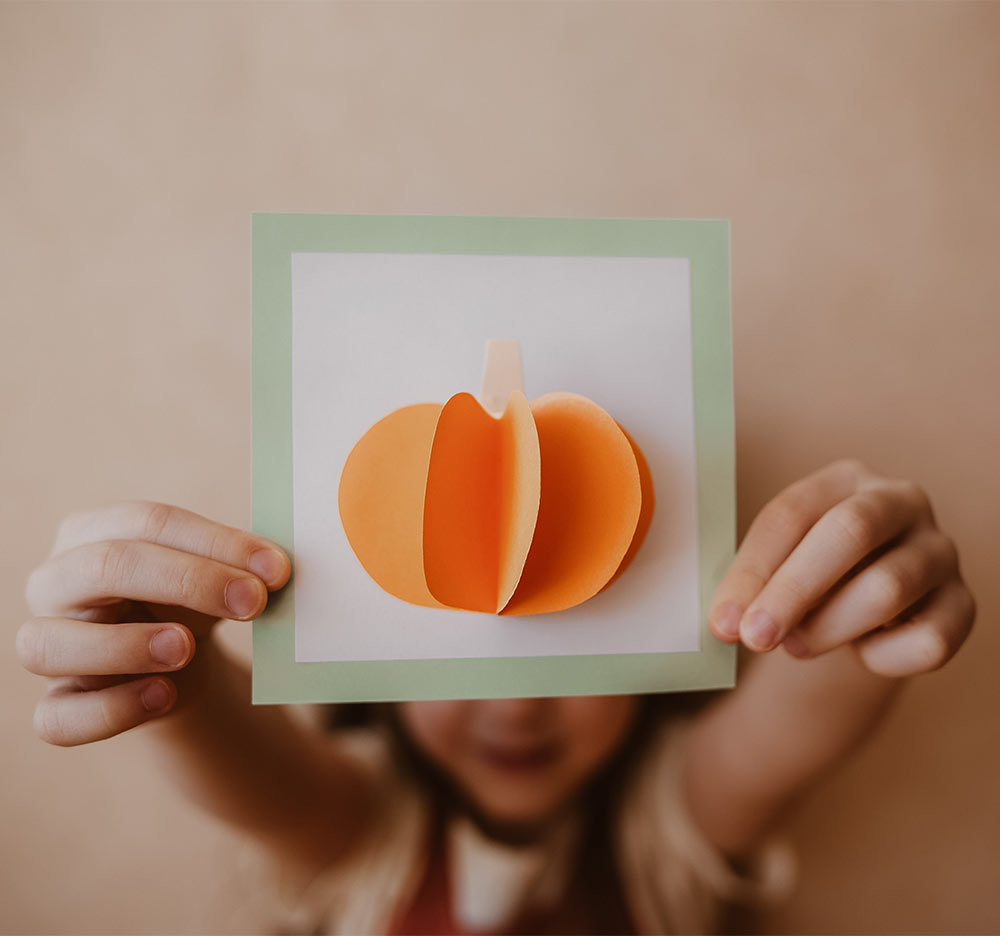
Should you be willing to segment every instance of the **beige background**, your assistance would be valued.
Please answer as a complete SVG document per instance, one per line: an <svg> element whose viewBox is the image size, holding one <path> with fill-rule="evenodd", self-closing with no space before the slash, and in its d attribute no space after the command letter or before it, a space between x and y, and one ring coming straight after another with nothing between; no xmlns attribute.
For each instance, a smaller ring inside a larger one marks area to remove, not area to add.
<svg viewBox="0 0 1000 936"><path fill-rule="evenodd" d="M112 4L0 5L0 371L6 640L1 645L3 779L0 926L6 932L139 933L235 932L250 925L234 869L238 840L184 805L151 769L138 734L68 751L35 740L30 713L43 685L13 659L13 633L24 616L23 585L67 511L135 496L173 502L238 526L250 525L250 214L254 210L731 218L740 529L785 483L845 453L924 484L963 554L963 568L980 602L979 625L958 660L913 685L876 743L799 811L792 828L804 854L802 888L766 925L776 933L1000 931L1000 823L996 613L1000 605L996 545L1000 430L996 357L1000 347L1000 119L1000 6L995 4L623 3ZM246 651L247 628L227 625L232 644Z"/></svg>

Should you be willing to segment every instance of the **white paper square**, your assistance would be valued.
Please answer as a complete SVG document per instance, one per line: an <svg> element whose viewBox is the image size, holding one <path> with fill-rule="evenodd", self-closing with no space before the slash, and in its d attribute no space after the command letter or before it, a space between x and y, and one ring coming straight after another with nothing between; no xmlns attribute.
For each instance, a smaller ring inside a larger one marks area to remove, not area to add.
<svg viewBox="0 0 1000 936"><path fill-rule="evenodd" d="M697 651L699 642L698 555L692 387L690 279L688 259L342 252L292 254L292 395L296 661L302 662L502 657ZM337 499L340 472L352 447L370 426L394 409L417 402L442 402L460 390L479 394L486 342L493 338L519 341L528 399L556 390L580 393L602 406L628 431L643 451L652 473L656 505L648 535L632 564L614 584L582 605L552 614L513 617L417 607L389 595L371 580L351 550L340 522Z"/></svg>

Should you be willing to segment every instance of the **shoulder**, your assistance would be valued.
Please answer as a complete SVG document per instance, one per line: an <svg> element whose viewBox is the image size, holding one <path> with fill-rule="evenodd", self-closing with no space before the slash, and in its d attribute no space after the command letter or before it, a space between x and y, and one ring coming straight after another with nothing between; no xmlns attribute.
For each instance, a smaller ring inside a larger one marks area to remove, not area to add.
<svg viewBox="0 0 1000 936"><path fill-rule="evenodd" d="M308 876L298 870L267 858L255 871L262 886L269 892L283 931L326 933L368 933L384 931L395 909L405 901L422 871L422 853L430 819L427 801L421 788L396 761L390 739L384 730L367 728L338 732L329 741L337 746L338 754L354 759L358 768L368 773L376 801L371 820L358 847L347 858Z"/></svg>
<svg viewBox="0 0 1000 936"><path fill-rule="evenodd" d="M704 836L693 821L686 804L681 779L691 722L688 718L675 718L656 728L626 780L621 796L614 832L617 856L629 905L643 930L653 932L711 932L718 924L723 909L734 904L759 904L777 901L789 893L795 877L794 857L786 841L776 838L767 840L751 855L744 868L736 869Z"/></svg>

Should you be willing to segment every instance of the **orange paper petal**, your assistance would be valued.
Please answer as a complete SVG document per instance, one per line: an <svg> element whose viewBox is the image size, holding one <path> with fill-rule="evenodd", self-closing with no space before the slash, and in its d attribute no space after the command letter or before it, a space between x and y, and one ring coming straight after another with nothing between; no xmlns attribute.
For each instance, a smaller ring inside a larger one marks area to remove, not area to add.
<svg viewBox="0 0 1000 936"><path fill-rule="evenodd" d="M500 560L497 603L494 610L499 611L508 603L519 583L533 539L539 510L541 479L541 457L538 436L534 419L529 403L522 392L514 391L509 398L500 422L502 437L501 453L500 500L501 515L499 552Z"/></svg>
<svg viewBox="0 0 1000 936"><path fill-rule="evenodd" d="M641 509L641 486L637 462L630 443L611 416L591 400L573 393L551 393L531 402L541 452L541 482L540 505L533 540L519 585L502 614L520 615L557 611L579 604L596 594L612 578L624 558L635 533Z"/></svg>
<svg viewBox="0 0 1000 936"><path fill-rule="evenodd" d="M368 574L387 592L407 602L430 607L444 607L428 590L423 573L422 536L424 494L434 431L442 405L435 403L409 405L392 412L371 427L352 449L342 471L338 494L340 517L350 545Z"/></svg>
<svg viewBox="0 0 1000 936"><path fill-rule="evenodd" d="M640 448L626 430L618 424L621 430L630 444L635 457L639 473L641 496L641 505L639 517L636 526L629 548L611 579L603 586L602 590L612 584L620 576L633 560L644 540L651 523L655 502L652 477L651 472Z"/></svg>
<svg viewBox="0 0 1000 936"><path fill-rule="evenodd" d="M538 441L530 409L522 393L516 392L510 396L505 412L499 420L488 414L469 393L456 394L442 408L434 434L424 501L423 558L427 588L443 605L495 614L517 585L531 541L538 509L540 478Z"/></svg>

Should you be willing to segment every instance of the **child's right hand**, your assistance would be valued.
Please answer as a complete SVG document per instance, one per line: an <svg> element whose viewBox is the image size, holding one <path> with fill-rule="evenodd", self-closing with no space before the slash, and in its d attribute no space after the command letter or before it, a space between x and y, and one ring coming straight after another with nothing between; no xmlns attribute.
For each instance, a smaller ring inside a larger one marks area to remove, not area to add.
<svg viewBox="0 0 1000 936"><path fill-rule="evenodd" d="M25 595L33 617L19 629L16 643L20 662L33 673L56 678L35 709L35 730L44 740L57 745L74 745L108 738L172 710L179 694L174 679L161 674L178 673L193 690L206 669L191 665L199 642L205 640L219 619L250 620L263 612L269 591L283 587L290 577L290 560L279 547L251 533L221 525L189 511L163 504L137 501L69 515L61 525L50 557L30 574Z"/></svg>

